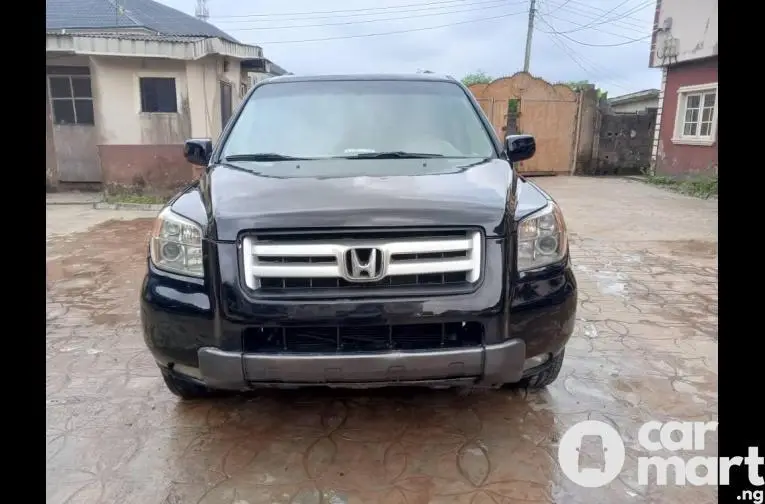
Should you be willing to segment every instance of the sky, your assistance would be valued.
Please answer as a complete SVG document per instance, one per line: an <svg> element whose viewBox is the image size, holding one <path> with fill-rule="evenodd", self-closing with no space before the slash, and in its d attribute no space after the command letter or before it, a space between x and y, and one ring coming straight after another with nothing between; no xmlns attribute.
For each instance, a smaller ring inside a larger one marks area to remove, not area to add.
<svg viewBox="0 0 765 504"><path fill-rule="evenodd" d="M460 78L480 71L494 78L510 75L523 69L530 0L237 0L208 0L210 22L242 42L262 46L265 57L294 74L379 73L408 73L427 70ZM530 72L551 82L587 80L614 96L660 86L660 70L648 68L651 32L656 0L536 0L535 24L531 42ZM197 0L158 0L193 16Z"/></svg>

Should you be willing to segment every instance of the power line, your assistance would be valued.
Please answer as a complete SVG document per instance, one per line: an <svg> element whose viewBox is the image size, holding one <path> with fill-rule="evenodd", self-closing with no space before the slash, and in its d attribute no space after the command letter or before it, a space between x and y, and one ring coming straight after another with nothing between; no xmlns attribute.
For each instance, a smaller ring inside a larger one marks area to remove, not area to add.
<svg viewBox="0 0 765 504"><path fill-rule="evenodd" d="M629 38L625 42L610 44L595 44L579 41L568 36L565 32L557 31L550 23L546 22L544 23L551 29L550 33L544 30L539 30L545 33L549 33L557 35L577 44L590 47L614 47L626 45L633 43L645 41L647 39L652 37L652 33L643 37L635 39ZM621 35L617 35L626 38L628 38Z"/></svg>
<svg viewBox="0 0 765 504"><path fill-rule="evenodd" d="M591 26L596 22L600 20L623 5L631 1L632 0L625 0L620 3L597 18L589 23L590 24L579 26L581 27L576 30L573 31L578 31L584 29L585 29Z"/></svg>
<svg viewBox="0 0 765 504"><path fill-rule="evenodd" d="M611 44L595 44L583 42L574 39L565 34L557 32L552 32L555 34L563 37L570 41L583 46L592 47L617 47L639 42L643 42L652 37L652 34L646 35L645 37L634 39L630 39L624 42Z"/></svg>
<svg viewBox="0 0 765 504"><path fill-rule="evenodd" d="M381 7L373 7L357 9L348 9L324 11L294 12L269 13L259 14L230 15L224 16L214 16L215 19L230 18L270 17L303 15L324 14L334 14L350 12L357 12L375 10L383 10L383 11L405 7L416 7L458 3L459 4L465 4L465 0L438 0L440 1L422 2L411 4L403 4Z"/></svg>
<svg viewBox="0 0 765 504"><path fill-rule="evenodd" d="M259 42L258 45L277 44L301 43L348 39L372 37L424 31L472 23L486 21L496 20L526 13L525 9L524 11L483 18L479 18L457 22L433 26L399 30L384 32L364 34L332 37L309 39L294 40L270 41Z"/></svg>
<svg viewBox="0 0 765 504"><path fill-rule="evenodd" d="M619 37L633 41L637 40L622 34L613 32L600 28L595 28L592 26L588 26L582 25L573 21L563 20L576 26L584 27L587 29L606 34ZM564 35L578 30L557 31L548 23L544 23L549 27L556 32L556 35ZM545 14L545 17L555 17ZM646 30L641 30L641 33L645 33ZM540 18L542 15L540 12ZM561 19L560 17L555 19ZM606 24L604 23L598 23L601 24Z"/></svg>
<svg viewBox="0 0 765 504"><path fill-rule="evenodd" d="M550 3L546 0L544 5L548 7L544 13L547 16L565 21L569 21L571 17L583 19L579 22L589 22L603 13L605 11L591 12L584 11L581 7L572 5L566 5L570 2L572 3L576 0L568 0L557 9L554 7L549 7ZM628 15L623 14L617 19L608 21L616 27L644 32L649 23L647 19L639 20L630 20L635 19ZM560 10L560 15L565 17L563 19L552 14L552 12L558 12Z"/></svg>
<svg viewBox="0 0 765 504"><path fill-rule="evenodd" d="M462 10L403 16L387 18L339 22L335 23L323 23L285 26L270 26L260 27L238 28L229 29L231 31L250 31L273 30L279 30L300 28L319 27L347 25L363 24L368 23L400 20L447 15L460 13L473 12L486 9L492 7L481 7L483 8L464 9ZM505 0L492 0L492 3L497 4L493 6L495 8L503 6Z"/></svg>
<svg viewBox="0 0 765 504"><path fill-rule="evenodd" d="M577 65L584 70L589 73L587 69L583 68L582 64L587 65L599 75L605 75L605 77L598 80L600 80L613 83L624 89L630 89L618 84L621 83L627 84L630 82L623 75L613 73L611 69L603 67L594 61L588 58L583 54L579 53L571 47L559 36L551 32L546 32L546 34L554 44L569 56L572 60L576 60ZM540 16L539 20L550 28L553 28L545 18Z"/></svg>
<svg viewBox="0 0 765 504"><path fill-rule="evenodd" d="M572 1L570 0L564 0L563 4L559 5L558 8L558 9L562 9L565 8L566 5Z"/></svg>
<svg viewBox="0 0 765 504"><path fill-rule="evenodd" d="M566 10L571 13L582 14L581 10L590 11L583 13L589 15L598 15L606 11L606 9L592 6L591 4L585 3L579 0L568 0L558 6L551 4L552 7ZM641 23L644 21L631 15L624 15L622 22L628 22L625 20L633 20ZM567 6L569 3L574 5Z"/></svg>
<svg viewBox="0 0 765 504"><path fill-rule="evenodd" d="M605 14L595 19L584 25L564 19L563 21L573 24L579 28L558 32L558 34L566 34L584 30L595 26L599 26L605 24L609 24L618 21L624 17L624 14L631 13L644 8L650 4L654 4L654 0L650 0L632 9L631 9L622 15L618 17L609 18L599 22L598 21L607 15ZM626 0L613 9L615 9L631 0ZM639 31L646 32L645 27ZM554 18L556 16L549 16Z"/></svg>
<svg viewBox="0 0 765 504"><path fill-rule="evenodd" d="M585 75L592 75L592 70L586 68L584 65L587 61L585 57L575 51L566 45L564 41L560 40L558 36L553 33L548 32L544 32L555 46L559 48L563 53L581 69L585 72ZM609 83L626 91L630 91L630 88L620 85L619 81L606 78L593 77L593 80ZM590 64L596 72L600 73L592 62L589 62ZM551 26L540 16L540 21L546 25Z"/></svg>
<svg viewBox="0 0 765 504"><path fill-rule="evenodd" d="M326 19L349 18L363 16L391 15L400 13L437 11L441 10L466 6L474 6L492 4L500 2L504 5L524 4L526 1L520 0L508 3L504 0L484 0L476 2L465 2L460 0L461 5L456 5L440 6L380 12L368 12L319 16L315 16L299 18L273 19L242 19L227 21L221 21L221 23L268 23L286 21L311 21L321 19Z"/></svg>
<svg viewBox="0 0 765 504"><path fill-rule="evenodd" d="M572 24L576 26L583 26L578 23L565 18L553 15L549 13L544 13L545 17L561 21ZM618 28L628 30L637 33L646 33L646 27L639 28L630 26L620 26L614 24L614 26ZM608 24L615 23L615 22L604 22L598 23L592 26L599 26L604 24ZM565 33L569 33L568 31Z"/></svg>

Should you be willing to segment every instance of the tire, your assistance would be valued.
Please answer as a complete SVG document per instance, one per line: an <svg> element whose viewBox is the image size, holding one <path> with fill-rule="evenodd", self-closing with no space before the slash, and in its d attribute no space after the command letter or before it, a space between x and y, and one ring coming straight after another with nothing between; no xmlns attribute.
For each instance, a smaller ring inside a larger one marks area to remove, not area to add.
<svg viewBox="0 0 765 504"><path fill-rule="evenodd" d="M162 375L165 383L170 392L184 400L190 400L210 397L212 394L211 390L201 385L174 375L170 372L168 370L162 369Z"/></svg>
<svg viewBox="0 0 765 504"><path fill-rule="evenodd" d="M548 364L544 369L537 373L522 379L521 381L513 384L508 384L508 386L513 388L542 389L553 383L557 378L561 370L565 354L565 350L552 357Z"/></svg>

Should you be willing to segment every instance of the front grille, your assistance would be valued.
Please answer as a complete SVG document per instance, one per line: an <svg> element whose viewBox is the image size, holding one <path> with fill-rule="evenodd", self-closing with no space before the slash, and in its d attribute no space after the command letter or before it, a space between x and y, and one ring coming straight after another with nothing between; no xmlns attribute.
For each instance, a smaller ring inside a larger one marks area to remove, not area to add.
<svg viewBox="0 0 765 504"><path fill-rule="evenodd" d="M476 322L457 322L451 323L365 326L267 327L251 328L243 332L243 346L246 352L265 353L338 353L371 352L405 350L428 350L470 347L482 345L484 331L483 324Z"/></svg>
<svg viewBox="0 0 765 504"><path fill-rule="evenodd" d="M243 237L242 245L244 282L249 290L264 294L315 293L333 294L398 289L454 289L469 287L479 281L482 261L482 241L480 232L464 230L422 232L362 232L270 234ZM361 269L354 271L354 260Z"/></svg>

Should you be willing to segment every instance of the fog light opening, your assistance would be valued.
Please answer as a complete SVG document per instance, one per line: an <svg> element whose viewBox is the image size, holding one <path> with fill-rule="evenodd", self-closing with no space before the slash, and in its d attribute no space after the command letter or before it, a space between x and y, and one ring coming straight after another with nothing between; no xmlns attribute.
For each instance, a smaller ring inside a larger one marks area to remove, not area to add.
<svg viewBox="0 0 765 504"><path fill-rule="evenodd" d="M170 369L177 374L182 375L200 380L204 379L199 368L194 367L181 364L175 363Z"/></svg>
<svg viewBox="0 0 765 504"><path fill-rule="evenodd" d="M527 359L525 361L523 370L524 372L531 369L542 365L548 361L550 357L550 353L541 354Z"/></svg>

